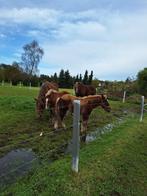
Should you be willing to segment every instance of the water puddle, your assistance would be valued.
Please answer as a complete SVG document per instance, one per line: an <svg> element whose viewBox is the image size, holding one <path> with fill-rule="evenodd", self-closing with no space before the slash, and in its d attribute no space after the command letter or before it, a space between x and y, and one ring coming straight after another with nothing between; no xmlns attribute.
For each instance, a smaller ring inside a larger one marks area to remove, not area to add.
<svg viewBox="0 0 147 196"><path fill-rule="evenodd" d="M38 165L42 162L32 150L33 149L16 149L18 150L13 150L1 158L0 159L0 187L13 183L17 181L19 177L22 177L28 173L33 167ZM117 119L114 123L110 123L100 128L95 128L97 129L93 132L87 134L85 138L85 142L88 143L97 139L101 137L101 135L108 133L112 131L115 126L116 128L120 124L124 122L124 118L117 118ZM58 159L60 154L67 154L71 153L72 149L72 141L69 141L66 145L62 145L57 151L56 149L56 155L52 161L50 158L49 163L50 163L54 160Z"/></svg>
<svg viewBox="0 0 147 196"><path fill-rule="evenodd" d="M88 143L92 141L96 140L96 139L101 137L101 135L108 133L112 131L114 127L116 127L120 124L124 122L124 119L122 118L117 118L117 121L113 123L110 123L108 124L103 127L98 128L97 127L95 131L90 133L86 135L86 139L85 142Z"/></svg>
<svg viewBox="0 0 147 196"><path fill-rule="evenodd" d="M18 150L13 150L4 156L5 157L0 158L0 186L2 186L15 182L19 176L20 177L23 176L29 172L38 161L36 154L30 149L16 149Z"/></svg>
<svg viewBox="0 0 147 196"><path fill-rule="evenodd" d="M86 143L92 142L93 141L97 139L97 138L101 138L102 135L110 132L114 129L113 128L118 126L122 123L124 122L124 118L123 117L121 118L117 118L116 122L107 124L105 126L97 128L96 129L95 131L88 133L85 137L85 135L80 138L81 140L82 141ZM64 153L65 155L68 154L72 153L72 148L73 148L72 144L72 140L68 142L66 148L65 147Z"/></svg>

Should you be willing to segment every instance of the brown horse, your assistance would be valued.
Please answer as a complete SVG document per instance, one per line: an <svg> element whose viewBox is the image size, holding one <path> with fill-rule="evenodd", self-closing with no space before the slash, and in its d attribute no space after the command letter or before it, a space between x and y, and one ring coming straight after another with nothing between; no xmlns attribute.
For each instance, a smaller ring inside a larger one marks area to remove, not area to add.
<svg viewBox="0 0 147 196"><path fill-rule="evenodd" d="M101 106L105 111L110 112L111 109L107 99L106 95L93 95L80 98L67 94L59 98L57 102L56 103L56 112L58 116L58 121L56 127L58 127L58 125L62 125L65 115L68 109L69 110L73 111L73 101L76 100L80 100L80 111L82 119L82 123L81 134L85 136L86 136L86 132L88 124L89 117L93 109L99 106Z"/></svg>
<svg viewBox="0 0 147 196"><path fill-rule="evenodd" d="M69 92L65 91L60 92L52 89L50 89L46 94L45 96L46 100L46 106L45 106L47 110L48 106L49 106L51 110L51 116L52 122L54 123L54 127L56 130L56 122L57 116L55 110L56 103L59 98L66 94L69 94Z"/></svg>
<svg viewBox="0 0 147 196"><path fill-rule="evenodd" d="M80 82L76 82L74 86L75 94L76 96L81 97L87 96L90 95L95 95L96 93L96 88L94 86L90 85L85 85Z"/></svg>
<svg viewBox="0 0 147 196"><path fill-rule="evenodd" d="M36 104L36 112L38 117L41 118L44 110L45 108L46 100L45 96L49 89L53 89L58 91L58 84L57 84L53 82L49 82L47 81L43 83L40 89L38 96L38 98L35 98Z"/></svg>

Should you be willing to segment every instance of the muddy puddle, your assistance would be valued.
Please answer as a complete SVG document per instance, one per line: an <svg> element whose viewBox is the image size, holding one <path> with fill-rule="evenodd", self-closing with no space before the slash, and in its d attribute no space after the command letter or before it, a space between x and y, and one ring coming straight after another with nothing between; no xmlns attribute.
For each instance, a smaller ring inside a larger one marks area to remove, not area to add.
<svg viewBox="0 0 147 196"><path fill-rule="evenodd" d="M29 172L38 161L36 154L30 149L16 149L18 150L13 150L1 158L0 159L0 186L8 185L9 184L15 182L18 178L19 177L23 176Z"/></svg>
<svg viewBox="0 0 147 196"><path fill-rule="evenodd" d="M120 124L124 122L124 119L122 118L118 118L116 122L107 124L105 126L98 128L97 127L95 131L88 134L86 136L85 142L88 143L92 141L96 140L96 139L101 137L101 135L108 133L112 131L114 127L116 127Z"/></svg>
<svg viewBox="0 0 147 196"><path fill-rule="evenodd" d="M17 181L19 177L22 177L27 174L34 168L36 168L33 166L37 166L41 165L42 161L39 158L36 153L31 150L33 149L16 149L18 150L13 150L11 151L1 158L0 159L0 187L2 187L15 182ZM88 143L97 139L98 138L99 138L104 134L108 133L112 131L114 127L116 127L120 124L124 122L124 119L122 118L118 118L116 122L112 123L110 123L100 128L96 128L94 132L88 133L86 136L85 143ZM52 163L51 162L60 158L60 156L68 154L72 152L72 140L65 144L67 145L63 145L58 148L54 154L58 155L54 157L54 159L48 161L48 163Z"/></svg>

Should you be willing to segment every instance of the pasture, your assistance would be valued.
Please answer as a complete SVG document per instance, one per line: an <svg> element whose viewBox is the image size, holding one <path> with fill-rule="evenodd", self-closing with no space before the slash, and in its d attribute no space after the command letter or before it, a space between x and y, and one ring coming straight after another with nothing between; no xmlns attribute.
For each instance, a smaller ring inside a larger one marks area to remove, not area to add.
<svg viewBox="0 0 147 196"><path fill-rule="evenodd" d="M95 141L81 144L80 157L80 172L76 175L71 172L70 163L70 155L64 155L70 142L72 133L72 116L70 115L66 117L65 121L67 125L67 129L61 129L55 132L49 118L48 111L45 111L42 120L36 119L34 98L38 95L38 88L0 86L0 156L3 157L8 153L14 150L29 149L34 152L39 164L35 165L33 169L26 174L15 179L15 181L0 185L2 195L10 194L21 195L136 195L145 195L145 180L147 180L145 173L146 170L145 165L146 155L145 144L147 124L147 116L145 113L144 121L139 123L140 104L134 103L133 99L123 104L122 101L109 101L113 111L109 113L104 112L101 108L96 108L92 113L88 125L88 132L89 134L107 125L115 124L114 128L107 134L101 134ZM15 172L11 174L11 178L14 178ZM1 178L0 181L5 179ZM7 181L7 175L5 177ZM70 92L73 93L72 89Z"/></svg>

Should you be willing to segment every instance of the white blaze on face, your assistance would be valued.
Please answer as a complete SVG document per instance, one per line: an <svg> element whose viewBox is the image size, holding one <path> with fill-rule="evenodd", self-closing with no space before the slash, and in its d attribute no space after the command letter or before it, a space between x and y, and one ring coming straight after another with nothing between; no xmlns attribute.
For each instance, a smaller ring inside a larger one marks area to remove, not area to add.
<svg viewBox="0 0 147 196"><path fill-rule="evenodd" d="M104 95L104 96L107 101L107 95Z"/></svg>
<svg viewBox="0 0 147 196"><path fill-rule="evenodd" d="M48 98L46 98L45 105L45 109L49 108L48 107Z"/></svg>

